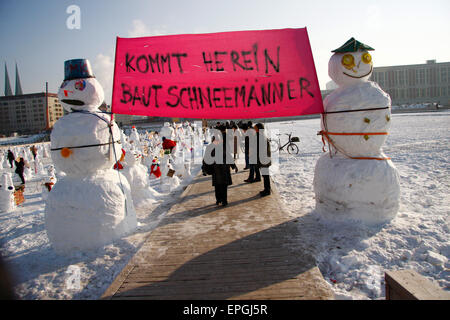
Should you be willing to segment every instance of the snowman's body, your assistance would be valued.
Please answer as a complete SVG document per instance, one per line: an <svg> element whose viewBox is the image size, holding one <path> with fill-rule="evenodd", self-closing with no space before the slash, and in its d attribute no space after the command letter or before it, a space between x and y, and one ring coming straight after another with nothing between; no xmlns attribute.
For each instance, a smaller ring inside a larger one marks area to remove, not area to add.
<svg viewBox="0 0 450 320"><path fill-rule="evenodd" d="M140 163L133 152L130 150L126 152L124 162L124 168L122 171L123 175L127 178L131 188L131 193L135 207L153 203L161 195L150 186L148 169Z"/></svg>
<svg viewBox="0 0 450 320"><path fill-rule="evenodd" d="M35 162L36 174L38 175L42 175L46 174L46 172L44 168L43 164L40 158L40 155L37 155L34 162Z"/></svg>
<svg viewBox="0 0 450 320"><path fill-rule="evenodd" d="M140 136L135 127L132 127L129 139L130 143L134 144L134 145L136 149L140 149L141 147L141 141Z"/></svg>
<svg viewBox="0 0 450 320"><path fill-rule="evenodd" d="M171 127L169 122L165 122L163 126L160 131L159 136L162 139L164 137L168 139L173 140L175 139L175 132L174 128Z"/></svg>
<svg viewBox="0 0 450 320"><path fill-rule="evenodd" d="M329 136L341 150L339 151L353 157L380 157L381 149L387 138L387 134L391 124L390 120L391 114L390 110L391 100L389 96L374 82L363 82L347 87L342 87L335 90L324 99L324 109L326 113L323 117L321 125L323 130L330 132ZM361 133L361 135L335 135L332 133ZM362 134L367 132L367 136ZM380 133L375 135L372 133Z"/></svg>
<svg viewBox="0 0 450 320"><path fill-rule="evenodd" d="M5 159L5 153L4 155L3 151L0 150L0 169L1 171L4 167Z"/></svg>
<svg viewBox="0 0 450 320"><path fill-rule="evenodd" d="M15 190L12 179L12 176L10 172L4 172L0 177L0 212L9 212L15 210L16 208L14 193Z"/></svg>
<svg viewBox="0 0 450 320"><path fill-rule="evenodd" d="M109 243L133 231L137 225L136 216L127 179L117 171L111 168L121 156L120 131L115 122L110 120L108 116L97 111L103 100L103 90L94 77L84 79L72 79L64 81L58 93L59 98L64 108L72 112L57 121L51 133L51 156L56 169L64 174L53 187L47 198L45 215L47 234L55 249L61 252L98 247Z"/></svg>
<svg viewBox="0 0 450 320"><path fill-rule="evenodd" d="M350 53L337 53L330 59L329 70L330 76L340 87L331 93L324 101L324 115L322 115L321 133L329 144L330 151L320 157L316 164L314 179L314 187L316 202L316 210L328 217L357 220L369 224L376 224L385 222L393 218L398 213L400 193L398 172L391 161L382 151L382 146L386 140L390 124L390 114L391 98L376 83L367 81L372 71L371 57L366 50L357 50L350 59L351 64L346 61Z"/></svg>

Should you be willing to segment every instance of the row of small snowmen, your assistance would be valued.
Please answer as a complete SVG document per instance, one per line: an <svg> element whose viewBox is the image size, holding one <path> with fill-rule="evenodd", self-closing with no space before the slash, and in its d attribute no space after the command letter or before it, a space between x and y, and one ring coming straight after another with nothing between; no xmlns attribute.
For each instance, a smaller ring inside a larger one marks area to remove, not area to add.
<svg viewBox="0 0 450 320"><path fill-rule="evenodd" d="M150 175L150 179L159 179L160 183L160 188L162 192L171 192L179 186L182 180L191 177L191 165L193 157L195 157L194 150L202 150L204 137L201 131L193 130L190 124L186 122L172 126L170 123L166 122L160 132L144 133L139 133L133 125L129 136L122 132L122 149L123 155L118 167L127 178L131 185L132 191L132 195L137 194L136 199L142 199L142 189L152 189L143 183L142 178ZM162 138L166 138L177 142L176 147L169 153L165 153L162 147ZM150 194L157 194L157 191L151 191ZM152 198L147 194L146 199ZM132 183L132 181L138 181L138 183ZM191 125L195 128L195 124Z"/></svg>
<svg viewBox="0 0 450 320"><path fill-rule="evenodd" d="M15 161L9 161L8 156L8 151L10 151L16 160L23 158L25 163L24 172L25 181L30 181L36 176L43 189L43 197L45 198L51 187L56 181L54 166L50 164L45 170L43 162L44 158L49 158L49 143L41 143L34 145L36 147L35 151L37 155L33 156L29 146L13 146L0 150L0 177L1 181L0 186L0 212L9 212L15 210L16 208L14 193L16 189L15 186L19 186L19 177L14 173L16 165L15 166Z"/></svg>

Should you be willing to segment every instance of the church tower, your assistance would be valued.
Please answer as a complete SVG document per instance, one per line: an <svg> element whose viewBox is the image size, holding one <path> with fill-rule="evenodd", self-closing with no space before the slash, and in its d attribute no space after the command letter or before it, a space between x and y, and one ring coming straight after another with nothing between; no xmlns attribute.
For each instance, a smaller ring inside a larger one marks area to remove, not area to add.
<svg viewBox="0 0 450 320"><path fill-rule="evenodd" d="M9 77L7 69L6 62L5 63L5 82L4 95L7 96L13 96L12 91L9 79Z"/></svg>
<svg viewBox="0 0 450 320"><path fill-rule="evenodd" d="M23 95L23 92L21 86L19 74L17 64L16 62L16 66L15 70L16 72L15 93L16 97L18 95Z"/></svg>

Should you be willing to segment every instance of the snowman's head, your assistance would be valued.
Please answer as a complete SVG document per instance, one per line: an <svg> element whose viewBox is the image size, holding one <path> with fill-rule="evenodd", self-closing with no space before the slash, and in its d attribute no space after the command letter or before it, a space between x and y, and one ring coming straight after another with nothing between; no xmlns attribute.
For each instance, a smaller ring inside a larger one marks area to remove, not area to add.
<svg viewBox="0 0 450 320"><path fill-rule="evenodd" d="M368 81L373 71L372 55L368 51L374 50L374 49L357 41L352 37L351 39L338 49L333 50L334 54L329 61L328 69L329 75L338 86L347 86Z"/></svg>
<svg viewBox="0 0 450 320"><path fill-rule="evenodd" d="M58 93L58 97L64 109L70 112L74 110L80 110L95 111L104 102L104 92L102 87L95 78L87 78L85 79L81 79L65 80L59 89Z"/></svg>
<svg viewBox="0 0 450 320"><path fill-rule="evenodd" d="M137 156L134 152L130 151L126 153L125 154L124 161L126 165L130 167L135 165L139 162L137 160Z"/></svg>
<svg viewBox="0 0 450 320"><path fill-rule="evenodd" d="M58 91L58 97L64 109L70 112L76 110L80 110L95 111L104 102L104 92L102 87L98 81L94 77L89 61L86 59L74 59L65 61L65 75L64 80Z"/></svg>

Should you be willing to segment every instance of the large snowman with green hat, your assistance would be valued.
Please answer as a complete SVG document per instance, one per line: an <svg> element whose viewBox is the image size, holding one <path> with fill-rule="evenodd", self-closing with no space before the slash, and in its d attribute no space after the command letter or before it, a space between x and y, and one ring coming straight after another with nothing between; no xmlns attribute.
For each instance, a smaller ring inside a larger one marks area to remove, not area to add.
<svg viewBox="0 0 450 320"><path fill-rule="evenodd" d="M109 114L101 112L98 108L103 103L104 95L102 87L94 76L88 60L82 58L65 61L65 78L58 92L58 97L63 107L69 113L56 122L51 134L51 157L57 171L66 173L56 183L49 194L46 202L45 217L47 234L54 248L62 252L95 248L109 243L133 231L137 225L136 216L127 179L112 167L121 156L120 130Z"/></svg>
<svg viewBox="0 0 450 320"><path fill-rule="evenodd" d="M329 151L320 157L315 167L314 188L316 199L316 210L326 216L338 219L348 219L361 221L367 224L376 224L388 221L396 215L399 207L400 190L398 173L391 160L382 152L382 147L386 140L391 123L391 98L376 83L369 80L373 70L373 62L371 52L373 48L352 38L343 45L334 51L328 66L329 75L339 87L325 98L320 131L324 144L328 145Z"/></svg>

